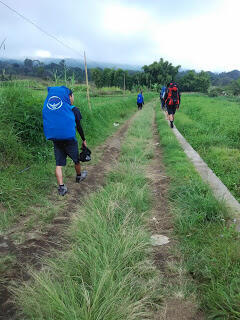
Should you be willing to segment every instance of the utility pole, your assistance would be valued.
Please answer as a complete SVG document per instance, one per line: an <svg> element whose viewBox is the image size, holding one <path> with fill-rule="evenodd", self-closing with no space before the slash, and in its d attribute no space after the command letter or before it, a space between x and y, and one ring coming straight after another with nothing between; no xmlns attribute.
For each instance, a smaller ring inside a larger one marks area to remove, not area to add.
<svg viewBox="0 0 240 320"><path fill-rule="evenodd" d="M91 109L90 97L89 92L88 77L87 67L86 56L85 51L84 50L84 56L85 72L86 79L87 93L88 104L90 111Z"/></svg>
<svg viewBox="0 0 240 320"><path fill-rule="evenodd" d="M125 94L126 87L125 84L125 71L124 74L124 84L123 82L124 88L124 96Z"/></svg>

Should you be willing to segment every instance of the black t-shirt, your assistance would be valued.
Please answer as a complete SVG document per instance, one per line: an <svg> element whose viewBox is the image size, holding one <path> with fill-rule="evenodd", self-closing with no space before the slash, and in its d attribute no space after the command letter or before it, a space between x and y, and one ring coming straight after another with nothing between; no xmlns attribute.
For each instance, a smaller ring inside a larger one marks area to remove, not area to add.
<svg viewBox="0 0 240 320"><path fill-rule="evenodd" d="M72 111L73 111L75 118L76 126L77 130L80 135L82 140L84 141L85 139L84 133L82 128L80 122L82 118L82 116L79 109L77 107L73 107Z"/></svg>

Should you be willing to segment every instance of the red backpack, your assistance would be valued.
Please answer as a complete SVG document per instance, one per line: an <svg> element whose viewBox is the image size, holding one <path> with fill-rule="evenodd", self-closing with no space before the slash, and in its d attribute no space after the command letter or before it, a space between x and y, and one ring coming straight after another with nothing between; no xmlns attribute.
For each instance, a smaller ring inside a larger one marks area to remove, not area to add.
<svg viewBox="0 0 240 320"><path fill-rule="evenodd" d="M178 105L179 107L179 91L177 85L174 83L170 83L169 88L168 86L167 97L165 103L170 106L173 106Z"/></svg>

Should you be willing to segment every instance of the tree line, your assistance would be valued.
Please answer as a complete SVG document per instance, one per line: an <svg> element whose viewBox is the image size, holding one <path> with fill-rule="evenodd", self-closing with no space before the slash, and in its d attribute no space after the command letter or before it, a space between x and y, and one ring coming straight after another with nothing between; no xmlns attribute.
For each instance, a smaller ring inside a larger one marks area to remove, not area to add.
<svg viewBox="0 0 240 320"><path fill-rule="evenodd" d="M226 73L217 74L209 72L196 72L195 70L181 71L179 65L175 66L161 58L159 61L156 61L149 65L144 65L140 71L127 70L110 68L92 68L88 69L89 81L94 83L98 88L115 86L124 89L130 90L135 89L146 88L159 91L162 85L166 85L168 82L177 81L181 91L202 92L207 92L210 86L227 86L233 88L234 95L239 92L239 85L237 81L240 77L240 72L236 70ZM75 83L85 83L85 72L84 68L80 67L67 66L64 59L57 63L53 62L46 64L37 60L25 59L23 63L19 62L0 61L0 81L11 80L19 76L36 77L53 81L74 79Z"/></svg>
<svg viewBox="0 0 240 320"><path fill-rule="evenodd" d="M26 58L23 63L17 62L12 63L7 61L0 61L0 80L3 81L7 80L11 80L19 76L23 76L36 77L41 78L45 80L51 80L55 81L57 79L64 80L65 78L69 79L73 77L77 82L82 83L85 79L85 70L79 67L71 67L67 66L65 60L62 60L58 63L53 63L45 64L38 60L34 60ZM90 82L91 80L91 73L90 75Z"/></svg>
<svg viewBox="0 0 240 320"><path fill-rule="evenodd" d="M172 81L176 81L182 91L207 92L210 85L210 77L208 73L203 71L198 73L193 70L185 72L179 72L180 66L174 66L167 61L165 61L161 58L158 63L156 61L149 65L144 65L141 72L133 72L125 71L121 69L116 70L108 68L100 69L102 68L95 68L91 70L92 78L98 88L109 86L116 86L130 90L134 87L146 87L149 89L154 89L159 91L162 86Z"/></svg>

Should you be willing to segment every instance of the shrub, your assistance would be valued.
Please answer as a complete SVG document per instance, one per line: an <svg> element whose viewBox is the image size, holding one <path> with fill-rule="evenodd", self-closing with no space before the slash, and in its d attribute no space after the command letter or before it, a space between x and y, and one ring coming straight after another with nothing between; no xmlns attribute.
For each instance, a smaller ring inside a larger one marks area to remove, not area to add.
<svg viewBox="0 0 240 320"><path fill-rule="evenodd" d="M216 97L222 95L224 95L224 90L223 92L222 88L217 87L213 87L209 89L208 94L209 97Z"/></svg>

